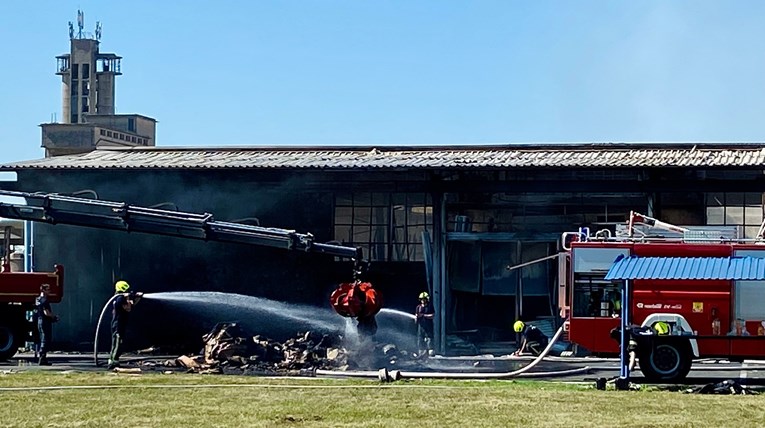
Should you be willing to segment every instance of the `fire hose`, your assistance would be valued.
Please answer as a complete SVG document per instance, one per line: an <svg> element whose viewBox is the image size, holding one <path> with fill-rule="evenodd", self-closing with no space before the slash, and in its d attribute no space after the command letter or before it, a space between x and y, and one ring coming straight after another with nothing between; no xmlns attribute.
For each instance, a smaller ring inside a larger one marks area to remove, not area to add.
<svg viewBox="0 0 765 428"><path fill-rule="evenodd" d="M416 372L394 371L389 374L385 368L378 371L346 371L324 370L316 370L315 376L347 377L372 378L377 378L383 381L408 378L467 379L505 379L519 377L547 377L569 375L588 372L591 369L587 366L580 368L560 371L527 373L531 369L541 362L551 350L553 346L563 333L563 328L561 326L546 347L531 363L517 370L509 372L489 373L465 373L443 372Z"/></svg>
<svg viewBox="0 0 765 428"><path fill-rule="evenodd" d="M107 310L111 305L114 300L120 295L116 294L110 298L106 303L103 308L100 315L96 326L94 344L94 354L93 354L95 366L98 366L98 343L100 327L102 323L102 320Z"/></svg>

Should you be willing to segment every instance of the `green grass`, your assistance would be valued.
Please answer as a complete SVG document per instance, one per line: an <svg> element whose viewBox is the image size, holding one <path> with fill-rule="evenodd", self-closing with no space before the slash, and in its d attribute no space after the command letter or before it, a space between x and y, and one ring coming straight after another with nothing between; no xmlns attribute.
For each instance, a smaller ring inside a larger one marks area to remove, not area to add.
<svg viewBox="0 0 765 428"><path fill-rule="evenodd" d="M360 380L274 379L235 376L169 375L154 374L132 375L105 373L49 373L31 371L0 375L0 388L21 387L104 385L111 388L47 390L0 391L0 426L104 427L109 426L132 427L219 427L282 426L354 427L385 426L395 427L488 426L496 427L511 426L536 427L647 426L680 427L694 426L737 427L765 426L765 396L706 396L654 391L625 392L601 391L575 386L548 383L496 381L485 382L437 381L410 381L388 384Z"/></svg>

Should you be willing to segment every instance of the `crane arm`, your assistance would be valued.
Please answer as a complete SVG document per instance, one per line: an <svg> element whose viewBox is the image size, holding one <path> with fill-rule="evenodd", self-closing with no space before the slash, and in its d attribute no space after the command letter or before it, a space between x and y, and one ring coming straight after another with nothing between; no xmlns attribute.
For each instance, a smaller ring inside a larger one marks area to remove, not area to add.
<svg viewBox="0 0 765 428"><path fill-rule="evenodd" d="M361 261L362 253L360 248L326 243L317 243L311 233L299 233L293 230L258 226L215 220L212 214L205 214L183 212L136 206L125 203L74 197L52 193L31 193L0 190L0 196L20 197L26 200L27 204L17 204L0 202L0 217L56 224L63 224L105 229L145 233L219 242L231 242L324 254Z"/></svg>

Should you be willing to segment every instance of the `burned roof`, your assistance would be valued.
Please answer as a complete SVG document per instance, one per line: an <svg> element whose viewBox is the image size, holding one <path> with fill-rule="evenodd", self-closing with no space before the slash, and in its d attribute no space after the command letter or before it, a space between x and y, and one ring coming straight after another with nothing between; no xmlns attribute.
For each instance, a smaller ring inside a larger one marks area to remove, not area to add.
<svg viewBox="0 0 765 428"><path fill-rule="evenodd" d="M592 143L522 144L483 146L414 146L344 147L279 147L157 147L101 148L88 153L9 163L0 166L0 170L47 169L336 169L497 169L520 168L649 168L732 167L765 168L765 142L751 143Z"/></svg>

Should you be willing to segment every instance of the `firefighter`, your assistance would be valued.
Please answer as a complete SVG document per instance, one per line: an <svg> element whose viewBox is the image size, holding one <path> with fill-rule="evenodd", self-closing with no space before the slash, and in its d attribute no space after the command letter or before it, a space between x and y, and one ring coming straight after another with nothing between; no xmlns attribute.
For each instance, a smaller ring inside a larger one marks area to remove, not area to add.
<svg viewBox="0 0 765 428"><path fill-rule="evenodd" d="M51 365L47 358L48 347L50 345L52 333L52 323L58 321L58 316L53 313L51 307L49 300L50 288L50 284L42 284L40 287L40 295L36 298L35 303L36 308L35 313L35 317L37 321L37 328L39 336L39 356L38 365Z"/></svg>
<svg viewBox="0 0 765 428"><path fill-rule="evenodd" d="M650 336L657 335L661 336L670 334L670 328L669 324L663 321L657 321L652 327L633 325L629 327L627 331L628 337L628 342L627 351L629 360L628 365L629 371L634 371L637 360L637 354L640 344L644 346L649 344L644 339L645 336ZM610 337L620 344L621 340L620 328L616 327L610 331Z"/></svg>
<svg viewBox="0 0 765 428"><path fill-rule="evenodd" d="M611 306L612 310L612 316L613 318L617 318L621 317L621 312L622 308L621 301L621 292L617 292L612 294Z"/></svg>
<svg viewBox="0 0 765 428"><path fill-rule="evenodd" d="M653 325L653 329L654 329L657 335L668 335L670 332L670 328L669 324L663 321L658 321Z"/></svg>
<svg viewBox="0 0 765 428"><path fill-rule="evenodd" d="M419 294L419 304L415 310L415 321L417 325L417 343L419 355L432 354L433 322L435 312L429 301L429 295L426 291Z"/></svg>
<svg viewBox="0 0 765 428"><path fill-rule="evenodd" d="M112 338L110 357L108 361L108 369L119 367L119 359L122 352L121 347L129 318L130 313L134 305L138 303L143 295L143 293L137 292L129 292L130 286L126 281L120 280L115 283L115 293L117 296L114 300L112 306L112 322L111 326Z"/></svg>
<svg viewBox="0 0 765 428"><path fill-rule="evenodd" d="M537 327L530 324L526 324L522 321L519 320L514 323L513 328L516 333L521 333L522 337L521 345L513 355L521 355L527 348L533 355L538 356L548 346L548 337L540 330Z"/></svg>
<svg viewBox="0 0 765 428"><path fill-rule="evenodd" d="M633 371L635 368L637 360L638 342L638 336L648 336L654 334L654 328L632 325L627 329L628 339L627 353L628 357L628 365L629 371ZM612 329L609 336L621 345L621 329L618 327Z"/></svg>

